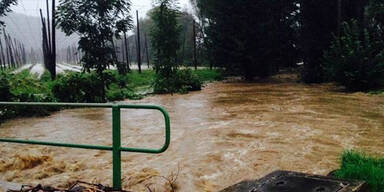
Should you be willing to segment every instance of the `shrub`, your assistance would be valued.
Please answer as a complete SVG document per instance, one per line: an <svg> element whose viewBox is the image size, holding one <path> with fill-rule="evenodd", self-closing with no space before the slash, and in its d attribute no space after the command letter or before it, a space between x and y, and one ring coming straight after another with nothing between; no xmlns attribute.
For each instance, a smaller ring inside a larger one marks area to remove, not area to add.
<svg viewBox="0 0 384 192"><path fill-rule="evenodd" d="M193 74L191 70L180 70L176 72L177 73L170 75L172 76L165 77L159 74L156 76L154 84L154 92L157 93L161 94L170 93L185 93L189 91L194 91L201 90L202 86L202 81L194 74Z"/></svg>
<svg viewBox="0 0 384 192"><path fill-rule="evenodd" d="M0 101L10 101L10 99L12 96L11 91L10 93L11 86L10 88L9 76L8 74L4 72L0 72Z"/></svg>
<svg viewBox="0 0 384 192"><path fill-rule="evenodd" d="M138 99L142 98L138 95L134 93L134 91L124 86L125 87L118 86L118 84L114 83L110 85L107 91L107 92L106 96L108 101L115 101L127 99L127 98L132 99Z"/></svg>
<svg viewBox="0 0 384 192"><path fill-rule="evenodd" d="M353 151L348 151L343 154L342 159L341 169L336 172L336 176L343 179L350 179L366 181L369 187L372 192L383 192L384 186L384 159L378 158L370 157L362 153L357 152Z"/></svg>
<svg viewBox="0 0 384 192"><path fill-rule="evenodd" d="M376 29L367 29L361 30L356 21L352 21L344 24L343 35L339 38L335 38L329 50L325 54L324 58L325 58L324 66L325 74L328 80L334 81L344 86L351 91L364 91L381 87L384 81L384 45L383 36L380 30Z"/></svg>
<svg viewBox="0 0 384 192"><path fill-rule="evenodd" d="M223 71L219 70L201 69L202 70L197 70L193 72L193 73L197 75L200 80L204 82L215 81L219 81L224 79Z"/></svg>
<svg viewBox="0 0 384 192"><path fill-rule="evenodd" d="M57 77L52 88L52 91L58 101L63 102L91 103L94 102L103 102L103 91L102 89L103 85L101 79L96 75L98 74L91 72L93 73L69 73Z"/></svg>
<svg viewBox="0 0 384 192"><path fill-rule="evenodd" d="M47 84L42 83L38 80L36 76L32 76L27 70L17 74L1 73L0 82L0 92L1 101L20 102L54 102L56 101ZM0 108L0 122L3 120L19 116L43 116L48 115L51 111L59 110L55 107L41 107L19 106L8 106Z"/></svg>

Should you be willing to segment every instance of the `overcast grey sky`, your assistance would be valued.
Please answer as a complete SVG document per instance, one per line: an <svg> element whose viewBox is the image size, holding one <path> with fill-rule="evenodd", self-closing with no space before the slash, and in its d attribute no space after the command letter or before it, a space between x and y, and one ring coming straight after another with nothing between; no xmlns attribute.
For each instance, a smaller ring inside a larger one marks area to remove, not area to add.
<svg viewBox="0 0 384 192"><path fill-rule="evenodd" d="M33 16L39 16L39 10L41 7L44 11L45 9L45 4L46 0L18 0L18 5L13 7L12 8L13 12L20 13ZM139 17L143 17L147 12L147 11L151 9L152 5L152 0L131 0L132 4L132 13L134 13L134 10L139 10L141 16ZM178 0L179 4L179 7L184 8L191 9L191 4L190 6L189 0ZM60 0L56 0L57 3ZM50 2L53 0L49 0Z"/></svg>

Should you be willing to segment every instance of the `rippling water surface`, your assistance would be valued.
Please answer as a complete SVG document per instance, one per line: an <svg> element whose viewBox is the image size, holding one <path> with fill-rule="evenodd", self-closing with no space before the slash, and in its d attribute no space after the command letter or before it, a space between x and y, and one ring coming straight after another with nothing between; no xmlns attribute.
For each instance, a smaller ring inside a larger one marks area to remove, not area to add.
<svg viewBox="0 0 384 192"><path fill-rule="evenodd" d="M125 188L137 191L147 191L148 187L157 191L170 191L170 182L174 180L177 191L217 191L242 180L259 178L272 171L282 169L317 174L325 174L339 167L339 155L346 149L358 149L376 155L384 155L384 97L357 93L350 94L341 92L331 85L303 85L291 80L285 83L284 75L277 79L256 83L246 83L234 80L209 84L203 91L182 95L155 95L133 103L155 104L163 106L170 112L172 127L172 141L169 151L160 155L124 153L122 158L123 164L123 181ZM0 180L4 180L26 184L42 183L63 187L76 180L111 184L112 157L110 152L7 144L0 144ZM68 109L43 118L26 118L13 120L0 125L0 136L38 140L87 144L111 145L111 109ZM159 147L163 144L164 127L161 113L142 110L124 110L122 114L122 143L128 147Z"/></svg>

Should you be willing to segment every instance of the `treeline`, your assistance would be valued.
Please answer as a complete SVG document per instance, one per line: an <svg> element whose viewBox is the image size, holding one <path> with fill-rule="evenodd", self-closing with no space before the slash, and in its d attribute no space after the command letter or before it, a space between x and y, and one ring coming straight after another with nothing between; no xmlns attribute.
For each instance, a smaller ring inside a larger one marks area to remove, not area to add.
<svg viewBox="0 0 384 192"><path fill-rule="evenodd" d="M132 30L131 30L134 34L127 37L127 47L125 44L125 40L123 36L121 39L115 39L115 49L118 61L121 62L126 62L127 58L130 63L130 62L137 64L139 60L138 58L140 55L140 60L142 61L142 65L146 65L147 68L153 67L154 54L154 50L152 45L152 41L150 36L151 32L156 26L154 26L154 22L151 15L153 14L156 8L154 8L148 12L147 16L143 17L139 17L139 23L134 26ZM202 35L200 27L196 22L195 27L195 33L193 33L194 21L194 16L186 10L183 10L178 12L176 16L177 24L181 28L179 40L180 46L178 50L178 61L181 65L186 66L194 66L194 49L195 35L196 37L196 42L198 42ZM201 46L200 48L200 44L196 43L197 47L197 57L199 65L203 65L204 61L201 55L203 55L202 51L203 51ZM138 54L138 37L138 33L140 33L140 54ZM137 25L139 25L139 29L138 31Z"/></svg>
<svg viewBox="0 0 384 192"><path fill-rule="evenodd" d="M196 50L197 62L199 66L206 64L206 63L203 57L203 48L199 42L202 38L202 34L200 26L199 27L198 22L194 16L186 10L177 10L177 14L175 15L176 23L180 30L179 35L177 40L180 45L177 50L177 60L181 65L186 66L194 66L194 55L195 57L194 48L196 44ZM141 38L142 36L141 43L142 47L145 47L147 43L147 45L150 58L152 61L154 58L154 54L153 50L152 41L150 38L151 31L156 27L153 18L153 16L158 8L159 7L155 7L147 13L147 17L140 19L141 31ZM142 55L146 56L145 49L142 50ZM137 29L133 30L136 32L135 37L137 34Z"/></svg>
<svg viewBox="0 0 384 192"><path fill-rule="evenodd" d="M19 68L27 63L27 52L26 52L24 44L13 38L12 38L4 29L2 34L0 34L3 37L0 37L0 70L4 70L11 69Z"/></svg>
<svg viewBox="0 0 384 192"><path fill-rule="evenodd" d="M301 75L303 81L309 83L318 83L328 81L336 81L352 90L365 90L380 87L384 79L382 59L383 13L383 1L377 0L326 0L322 1L314 0L262 0L258 1L248 0L192 0L204 34L204 49L211 64L218 67L224 67L227 71L241 75L250 80L256 77L266 77L277 73L281 68L296 67L296 63L304 62Z"/></svg>

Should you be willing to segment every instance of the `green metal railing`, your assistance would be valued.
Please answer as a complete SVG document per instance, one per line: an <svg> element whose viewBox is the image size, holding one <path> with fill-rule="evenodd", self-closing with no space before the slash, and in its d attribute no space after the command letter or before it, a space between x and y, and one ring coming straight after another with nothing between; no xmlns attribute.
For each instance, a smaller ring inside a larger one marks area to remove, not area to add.
<svg viewBox="0 0 384 192"><path fill-rule="evenodd" d="M79 144L59 143L39 141L28 140L24 140L5 138L0 138L0 142L38 145L51 146L71 148L86 149L95 150L103 150L112 151L113 155L113 188L118 190L122 189L121 176L121 152L129 152L146 153L157 154L165 152L168 148L170 144L170 119L168 114L166 110L160 106L148 105L137 105L115 104L84 104L62 103L24 103L4 102L0 102L0 106L19 106L60 107L92 108L111 108L113 120L112 121L112 138L113 142L112 146L108 146L86 145ZM121 146L121 109L139 109L156 110L160 111L163 115L165 120L165 142L162 148L156 149L127 148Z"/></svg>

